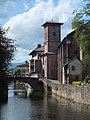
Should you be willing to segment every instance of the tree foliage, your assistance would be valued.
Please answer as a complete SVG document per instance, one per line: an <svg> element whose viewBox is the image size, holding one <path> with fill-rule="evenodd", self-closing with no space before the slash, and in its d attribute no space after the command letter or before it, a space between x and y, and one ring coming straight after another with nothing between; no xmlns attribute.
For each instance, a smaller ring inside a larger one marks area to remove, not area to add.
<svg viewBox="0 0 90 120"><path fill-rule="evenodd" d="M23 76L23 74L25 74L26 69L24 68L17 67L13 70L13 74L16 76Z"/></svg>
<svg viewBox="0 0 90 120"><path fill-rule="evenodd" d="M88 62L90 58L90 0L84 0L85 5L83 6L84 7L78 10L74 11L74 15L75 15L72 22L72 27L76 29L75 36L74 36L76 41L77 41L78 44L80 48L84 54L83 59L84 62Z"/></svg>
<svg viewBox="0 0 90 120"><path fill-rule="evenodd" d="M15 51L14 42L12 39L7 38L6 34L7 30L4 30L4 29L0 27L0 77L7 75L6 74L6 72L10 63L11 63L11 61L14 55L14 49Z"/></svg>

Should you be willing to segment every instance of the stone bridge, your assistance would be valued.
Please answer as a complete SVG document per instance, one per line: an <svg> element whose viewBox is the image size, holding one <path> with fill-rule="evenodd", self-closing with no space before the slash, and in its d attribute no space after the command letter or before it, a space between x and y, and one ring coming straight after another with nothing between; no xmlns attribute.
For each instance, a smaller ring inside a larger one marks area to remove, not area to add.
<svg viewBox="0 0 90 120"><path fill-rule="evenodd" d="M23 77L19 76L21 77L7 77L6 79L8 82L9 84L11 81L16 82L17 81L27 83L35 90L33 91L44 91L44 85L43 81L39 80L38 78L28 77Z"/></svg>

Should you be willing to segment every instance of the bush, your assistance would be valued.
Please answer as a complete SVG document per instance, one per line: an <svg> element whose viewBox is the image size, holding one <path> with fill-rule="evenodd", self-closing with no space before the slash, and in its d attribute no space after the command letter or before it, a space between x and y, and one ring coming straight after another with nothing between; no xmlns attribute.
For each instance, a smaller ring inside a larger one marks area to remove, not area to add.
<svg viewBox="0 0 90 120"><path fill-rule="evenodd" d="M73 81L72 84L75 85L81 85L81 81Z"/></svg>

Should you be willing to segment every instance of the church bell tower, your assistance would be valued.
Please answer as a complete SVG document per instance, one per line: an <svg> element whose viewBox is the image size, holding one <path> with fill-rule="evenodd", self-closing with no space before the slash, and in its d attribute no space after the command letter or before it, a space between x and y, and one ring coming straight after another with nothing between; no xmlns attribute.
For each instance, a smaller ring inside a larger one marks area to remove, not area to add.
<svg viewBox="0 0 90 120"><path fill-rule="evenodd" d="M52 22L47 22L42 25L44 28L44 62L45 60L44 65L44 75L45 73L44 77L48 79L57 79L57 50L58 46L61 41L61 25L64 23L62 23L51 21Z"/></svg>

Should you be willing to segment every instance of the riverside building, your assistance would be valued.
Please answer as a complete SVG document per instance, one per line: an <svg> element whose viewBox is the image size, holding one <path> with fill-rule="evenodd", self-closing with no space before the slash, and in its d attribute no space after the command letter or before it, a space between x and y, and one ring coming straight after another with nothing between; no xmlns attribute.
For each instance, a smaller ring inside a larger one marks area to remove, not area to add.
<svg viewBox="0 0 90 120"><path fill-rule="evenodd" d="M73 81L81 81L83 77L86 77L88 73L88 68L90 68L90 64L85 65L82 63L82 59L83 55L78 46L77 43L74 38L75 31L73 31L70 33L61 41L61 25L63 25L63 23L56 22L53 21L47 22L42 25L44 28L44 43L42 47L39 43L38 46L38 47L33 50L29 55L32 55L32 59L29 62L29 73L33 76L34 76L47 79L57 80L62 84L72 84ZM84 73L83 75L81 74Z"/></svg>

